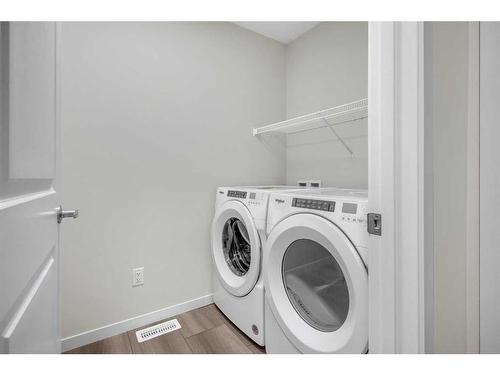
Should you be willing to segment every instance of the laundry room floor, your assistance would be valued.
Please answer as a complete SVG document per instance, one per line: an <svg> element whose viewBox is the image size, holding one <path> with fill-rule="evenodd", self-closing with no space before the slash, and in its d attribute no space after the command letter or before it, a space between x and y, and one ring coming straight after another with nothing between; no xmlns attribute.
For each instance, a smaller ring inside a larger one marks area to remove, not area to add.
<svg viewBox="0 0 500 375"><path fill-rule="evenodd" d="M162 321L121 334L65 352L65 354L265 354L264 349L258 346L244 334L231 322L225 317L215 305L212 304L204 307L189 311L169 319L177 318L182 328L166 334L138 344L135 334L137 330L157 324Z"/></svg>

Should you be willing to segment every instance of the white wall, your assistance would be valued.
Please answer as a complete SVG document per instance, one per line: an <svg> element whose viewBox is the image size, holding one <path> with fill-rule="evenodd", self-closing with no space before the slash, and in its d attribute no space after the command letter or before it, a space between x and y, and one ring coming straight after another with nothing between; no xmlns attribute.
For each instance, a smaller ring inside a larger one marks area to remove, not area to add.
<svg viewBox="0 0 500 375"><path fill-rule="evenodd" d="M466 281L467 167L468 80L468 23L426 23L426 32L430 33L427 40L431 45L426 47L427 57L426 76L426 96L433 98L429 109L432 113L428 119L432 121L433 143L433 155L434 253L434 334L433 351L439 353L466 353Z"/></svg>
<svg viewBox="0 0 500 375"><path fill-rule="evenodd" d="M366 22L326 22L320 24L287 46L287 117L289 118L358 100L367 97L368 65L368 26ZM356 155L352 157L329 129L325 128L287 136L287 183L294 184L300 179L321 179L326 186L367 188L368 169L367 156L368 149L367 140L367 120L362 120L357 122L337 126L336 129Z"/></svg>
<svg viewBox="0 0 500 375"><path fill-rule="evenodd" d="M64 222L62 230L62 335L66 337L211 293L210 276L209 231L213 210L215 188L219 185L285 183L285 162L283 149L268 147L250 135L253 126L281 120L285 117L285 49L283 45L229 23L64 23L62 30L62 56L63 192L63 207L80 209L80 219ZM145 286L131 288L131 268L145 266Z"/></svg>

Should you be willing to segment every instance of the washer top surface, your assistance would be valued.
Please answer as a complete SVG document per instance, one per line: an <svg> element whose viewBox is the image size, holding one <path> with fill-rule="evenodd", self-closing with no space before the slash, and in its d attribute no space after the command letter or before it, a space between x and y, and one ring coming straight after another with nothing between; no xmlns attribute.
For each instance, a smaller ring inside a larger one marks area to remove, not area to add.
<svg viewBox="0 0 500 375"><path fill-rule="evenodd" d="M362 189L351 189L337 188L331 187L333 188L329 188L309 189L304 191L300 191L295 194L298 195L313 196L330 197L340 197L357 200L364 201L368 201L368 190ZM287 193L286 191L282 193Z"/></svg>
<svg viewBox="0 0 500 375"><path fill-rule="evenodd" d="M221 189L241 190L245 191L274 192L293 190L306 190L309 188L297 186L279 185L264 185L262 186L223 186L218 188Z"/></svg>

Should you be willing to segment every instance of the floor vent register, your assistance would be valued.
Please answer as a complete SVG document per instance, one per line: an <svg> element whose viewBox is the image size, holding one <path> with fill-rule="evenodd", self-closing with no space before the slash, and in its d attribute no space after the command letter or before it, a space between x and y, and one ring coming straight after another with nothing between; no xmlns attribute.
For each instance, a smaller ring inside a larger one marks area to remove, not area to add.
<svg viewBox="0 0 500 375"><path fill-rule="evenodd" d="M136 336L139 343L146 341L165 334L172 332L181 328L181 326L177 320L178 319L174 319L137 331L136 332Z"/></svg>

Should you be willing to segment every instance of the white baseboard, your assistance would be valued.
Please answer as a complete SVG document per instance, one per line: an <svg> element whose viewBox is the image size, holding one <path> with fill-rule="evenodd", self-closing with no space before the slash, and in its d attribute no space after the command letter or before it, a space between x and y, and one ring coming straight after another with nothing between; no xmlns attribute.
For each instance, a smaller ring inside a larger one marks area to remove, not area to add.
<svg viewBox="0 0 500 375"><path fill-rule="evenodd" d="M168 307L111 324L62 339L62 350L63 352L104 339L116 335L162 320L166 319L185 312L201 307L205 306L213 302L213 295L209 294L201 297Z"/></svg>

